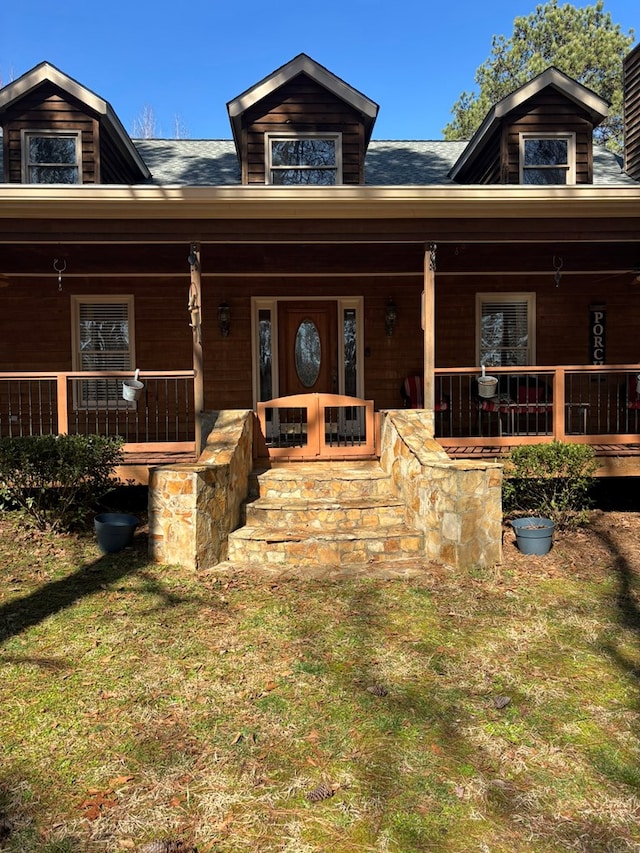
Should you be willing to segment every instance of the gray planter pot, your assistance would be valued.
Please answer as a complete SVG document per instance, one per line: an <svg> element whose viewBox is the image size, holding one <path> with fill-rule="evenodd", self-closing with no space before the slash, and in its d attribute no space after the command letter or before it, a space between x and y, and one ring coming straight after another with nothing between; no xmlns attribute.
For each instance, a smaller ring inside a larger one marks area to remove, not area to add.
<svg viewBox="0 0 640 853"><path fill-rule="evenodd" d="M542 555L548 553L551 547L555 524L551 519L540 517L527 517L512 520L511 524L515 532L517 544L520 551L525 554Z"/></svg>

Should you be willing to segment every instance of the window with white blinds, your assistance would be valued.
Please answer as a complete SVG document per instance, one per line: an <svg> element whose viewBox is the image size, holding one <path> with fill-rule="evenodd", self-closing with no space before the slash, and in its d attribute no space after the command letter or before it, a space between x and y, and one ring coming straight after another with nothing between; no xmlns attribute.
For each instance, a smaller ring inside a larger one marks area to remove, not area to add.
<svg viewBox="0 0 640 853"><path fill-rule="evenodd" d="M507 294L477 294L476 302L477 324L477 346L478 364L488 366L515 366L535 363L534 341L535 295L531 293Z"/></svg>
<svg viewBox="0 0 640 853"><path fill-rule="evenodd" d="M116 371L131 370L135 363L133 347L133 296L94 297L72 296L74 312L74 369L78 371ZM117 380L103 380L94 379L79 382L76 391L77 404L84 406L108 407L117 403L121 405L122 382Z"/></svg>

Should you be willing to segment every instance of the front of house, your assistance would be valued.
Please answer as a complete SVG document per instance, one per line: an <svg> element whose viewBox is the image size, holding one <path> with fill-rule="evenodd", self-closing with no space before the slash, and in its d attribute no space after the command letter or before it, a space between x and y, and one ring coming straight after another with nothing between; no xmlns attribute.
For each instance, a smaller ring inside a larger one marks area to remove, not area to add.
<svg viewBox="0 0 640 853"><path fill-rule="evenodd" d="M410 405L433 412L437 440L452 455L471 457L522 442L567 438L593 443L603 451L601 473L638 473L634 449L640 445L635 373L640 372L640 52L637 46L626 59L626 147L623 159L593 144L593 131L607 114L606 102L552 67L494 106L470 142L373 140L378 105L303 53L228 103L231 140L131 140L108 102L45 62L0 90L3 183L0 187L0 296L3 330L0 346L0 435L94 430L123 433L132 453L192 453L202 442L204 412L261 408L259 404L296 395L333 395L371 401L374 412ZM313 458L319 451L305 442L296 451L294 406L262 406L262 434L268 451ZM138 369L147 389L146 410L121 401L122 380ZM339 420L352 437L363 431L363 420L343 403ZM479 391L480 367L500 381L485 397Z"/></svg>

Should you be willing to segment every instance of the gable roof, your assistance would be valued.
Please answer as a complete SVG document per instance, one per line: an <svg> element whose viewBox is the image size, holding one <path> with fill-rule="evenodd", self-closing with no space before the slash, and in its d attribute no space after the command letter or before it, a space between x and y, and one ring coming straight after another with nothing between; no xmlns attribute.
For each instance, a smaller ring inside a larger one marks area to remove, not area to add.
<svg viewBox="0 0 640 853"><path fill-rule="evenodd" d="M487 114L481 125L472 137L461 156L452 168L450 175L455 180L461 170L472 162L483 148L486 141L504 117L546 88L551 87L564 95L588 113L595 126L607 117L609 104L594 92L576 81L554 66L550 66L543 72L499 101Z"/></svg>
<svg viewBox="0 0 640 853"><path fill-rule="evenodd" d="M251 107L299 75L304 74L353 108L362 115L365 129L365 144L369 141L377 115L380 106L304 53L300 54L227 103L227 108L235 142L239 143L242 116Z"/></svg>
<svg viewBox="0 0 640 853"><path fill-rule="evenodd" d="M45 61L39 64L0 90L0 116L19 100L32 92L45 83L50 83L77 100L101 117L101 123L110 134L125 156L135 164L145 178L150 177L150 172L123 126L109 103L53 65Z"/></svg>

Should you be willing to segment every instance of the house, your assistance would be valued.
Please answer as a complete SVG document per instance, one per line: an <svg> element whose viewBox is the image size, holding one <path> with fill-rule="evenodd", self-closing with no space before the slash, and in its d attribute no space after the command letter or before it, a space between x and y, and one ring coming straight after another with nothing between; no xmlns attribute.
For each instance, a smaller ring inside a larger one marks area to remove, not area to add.
<svg viewBox="0 0 640 853"><path fill-rule="evenodd" d="M625 60L625 150L622 158L593 144L593 130L608 114L605 100L552 67L496 104L469 142L375 140L376 103L306 55L296 57L229 102L230 140L132 140L109 103L46 62L1 89L0 284L3 330L0 342L0 434L79 430L119 432L144 466L195 458L220 411L252 411L259 416L260 452L274 459L381 455L378 413L413 404L450 459L492 459L509 445L569 438L597 446L603 475L640 473L639 334L640 290L640 45ZM122 382L137 369L146 388L145 408L121 400ZM483 395L478 379L482 371L498 381ZM417 382L422 398L418 403L404 390ZM324 407L313 417L304 398Z"/></svg>

